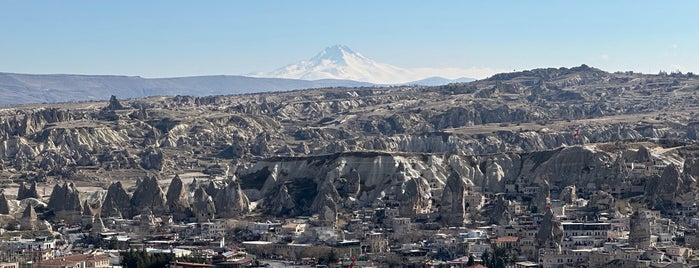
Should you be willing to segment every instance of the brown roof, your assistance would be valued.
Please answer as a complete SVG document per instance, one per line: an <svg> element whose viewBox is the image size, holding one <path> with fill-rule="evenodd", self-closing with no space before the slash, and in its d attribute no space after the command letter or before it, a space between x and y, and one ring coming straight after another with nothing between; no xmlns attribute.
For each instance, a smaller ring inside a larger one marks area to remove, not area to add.
<svg viewBox="0 0 699 268"><path fill-rule="evenodd" d="M80 262L91 262L108 260L109 256L106 254L73 254L75 255L70 255L52 259L42 261L42 265L52 266L73 265Z"/></svg>

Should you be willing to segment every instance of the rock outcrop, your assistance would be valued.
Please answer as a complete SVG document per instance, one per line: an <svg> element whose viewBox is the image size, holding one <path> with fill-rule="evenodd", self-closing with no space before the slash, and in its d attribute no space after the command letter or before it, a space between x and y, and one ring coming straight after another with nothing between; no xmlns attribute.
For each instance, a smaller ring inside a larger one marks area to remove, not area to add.
<svg viewBox="0 0 699 268"><path fill-rule="evenodd" d="M62 186L56 185L55 186L51 194L48 204L48 209L53 211L58 218L76 222L80 221L83 209L81 199L80 201L79 193L74 184L65 182Z"/></svg>
<svg viewBox="0 0 699 268"><path fill-rule="evenodd" d="M461 226L468 221L466 214L466 199L465 199L467 184L464 178L455 173L449 176L444 187L442 194L440 207L439 209L441 220L446 226Z"/></svg>
<svg viewBox="0 0 699 268"><path fill-rule="evenodd" d="M115 95L111 95L108 105L103 109L112 111L116 110L122 110L126 108L120 103L120 102Z"/></svg>
<svg viewBox="0 0 699 268"><path fill-rule="evenodd" d="M217 188L212 195L212 197L216 206L216 215L221 218L225 218L238 217L250 211L250 202L238 182L233 180L227 180L221 188Z"/></svg>
<svg viewBox="0 0 699 268"><path fill-rule="evenodd" d="M156 177L145 177L137 186L131 198L130 202L132 215L137 215L142 213L147 210L151 211L153 214L160 215L167 213L167 209L165 195L158 184Z"/></svg>
<svg viewBox="0 0 699 268"><path fill-rule="evenodd" d="M667 210L673 208L677 203L690 200L683 200L684 194L689 193L693 193L693 190L696 186L696 180L691 176L683 176L679 167L673 163L665 167L661 176L659 177L655 176L648 180L645 189L645 195L649 200L651 206L662 210ZM689 198L694 198L691 194Z"/></svg>
<svg viewBox="0 0 699 268"><path fill-rule="evenodd" d="M314 200L311 206L313 211L318 213L318 221L326 226L332 226L337 220L337 214L339 210L338 202L340 202L340 196L337 190L334 185L330 180L327 180L322 183Z"/></svg>
<svg viewBox="0 0 699 268"><path fill-rule="evenodd" d="M265 199L265 203L264 205L266 213L271 215L280 216L288 215L289 216L295 216L302 215L303 211L296 203L296 201L291 195L287 186L282 184L277 190L272 192L274 197L270 198L271 196Z"/></svg>
<svg viewBox="0 0 699 268"><path fill-rule="evenodd" d="M544 178L537 181L536 186L538 189L531 203L532 210L536 209L536 211L541 211L547 208L550 204L550 190L551 192L550 186L548 180Z"/></svg>
<svg viewBox="0 0 699 268"><path fill-rule="evenodd" d="M35 181L33 181L28 188L24 182L20 183L17 196L17 200L22 200L28 198L34 198L36 199L41 198L40 197L37 190L37 185Z"/></svg>
<svg viewBox="0 0 699 268"><path fill-rule="evenodd" d="M178 175L174 176L169 185L166 196L166 204L170 213L172 214L173 220L178 221L182 221L187 219L193 215L191 209L189 201L189 195L182 181Z"/></svg>
<svg viewBox="0 0 699 268"><path fill-rule="evenodd" d="M148 147L147 149L143 151L140 155L141 159L140 166L145 169L150 170L155 170L160 171L164 168L165 159L163 154L161 150L152 147Z"/></svg>
<svg viewBox="0 0 699 268"><path fill-rule="evenodd" d="M486 211L488 220L489 218L489 223L493 224L502 225L508 225L512 223L513 218L512 214L509 210L510 201L506 200L503 195L498 195L494 201L491 210Z"/></svg>
<svg viewBox="0 0 699 268"><path fill-rule="evenodd" d="M198 221L202 222L206 222L215 218L216 214L216 206L213 200L209 194L205 191L203 187L198 187L194 194L193 203L192 208L195 216Z"/></svg>
<svg viewBox="0 0 699 268"><path fill-rule="evenodd" d="M28 203L22 214L22 216L20 220L20 225L22 230L35 230L38 226L38 218L35 210L31 203Z"/></svg>
<svg viewBox="0 0 699 268"><path fill-rule="evenodd" d="M127 218L131 217L130 197L123 187L120 181L118 181L111 184L108 189L104 200L102 206L100 214L104 217Z"/></svg>
<svg viewBox="0 0 699 268"><path fill-rule="evenodd" d="M3 190L0 190L0 214L10 214L10 208L9 203L5 195Z"/></svg>
<svg viewBox="0 0 699 268"><path fill-rule="evenodd" d="M588 202L587 207L588 211L599 212L611 212L613 213L616 207L616 199L610 194L604 191L599 190L592 193Z"/></svg>
<svg viewBox="0 0 699 268"><path fill-rule="evenodd" d="M644 212L638 210L633 213L629 219L630 226L629 230L629 237L628 242L630 247L633 247L639 249L647 249L651 244L651 232L650 223L646 216Z"/></svg>
<svg viewBox="0 0 699 268"><path fill-rule="evenodd" d="M539 226L539 229L535 237L536 244L537 248L542 248L555 249L560 251L564 236L564 232L563 227L561 223L555 216L552 209L547 208L545 212L544 216Z"/></svg>
<svg viewBox="0 0 699 268"><path fill-rule="evenodd" d="M559 199L565 203L566 204L573 204L574 201L577 200L576 188L575 185L569 185L565 187L564 187L561 191Z"/></svg>

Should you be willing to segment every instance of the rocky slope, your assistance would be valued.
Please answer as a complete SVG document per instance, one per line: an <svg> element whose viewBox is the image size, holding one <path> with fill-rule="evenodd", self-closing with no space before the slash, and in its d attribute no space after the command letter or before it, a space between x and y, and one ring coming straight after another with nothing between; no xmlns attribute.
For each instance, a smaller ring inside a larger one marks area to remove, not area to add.
<svg viewBox="0 0 699 268"><path fill-rule="evenodd" d="M693 75L648 75L629 73L609 73L583 65L575 68L543 69L497 75L485 80L437 87L335 88L244 95L199 97L185 96L46 105L10 107L0 110L0 176L16 194L5 199L48 200L48 210L66 218L85 213L84 203L87 199L100 217L132 217L147 211L173 214L179 220L262 215L285 217L317 215L319 222L332 222L341 213L363 207L394 206L405 216L426 215L447 225L460 225L477 219L497 223L510 221L508 202L519 198L541 211L550 200L560 198L569 203L578 197L589 200L588 209L621 210L608 202L630 201L663 210L692 203L699 173L696 142L699 79ZM42 197L36 189L57 186L49 199ZM524 188L535 189L541 194L522 196ZM96 186L106 190L104 195L90 195ZM494 218L483 211L497 211L506 216ZM480 201L485 196L504 195L485 203ZM9 204L9 214L17 214L19 207ZM650 168L639 172L640 165ZM191 175L199 179L191 184Z"/></svg>

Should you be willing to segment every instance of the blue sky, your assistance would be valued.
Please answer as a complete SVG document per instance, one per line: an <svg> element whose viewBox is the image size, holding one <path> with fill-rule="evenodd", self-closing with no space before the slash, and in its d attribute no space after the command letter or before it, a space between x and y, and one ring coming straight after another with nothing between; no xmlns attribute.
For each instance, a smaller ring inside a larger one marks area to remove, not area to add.
<svg viewBox="0 0 699 268"><path fill-rule="evenodd" d="M268 71L312 56L325 47L337 44L344 44L374 60L403 67L484 67L501 70L518 70L545 67L577 66L583 63L609 71L627 70L656 73L660 70L699 73L699 1L352 1L26 1L1 0L0 9L0 72L41 73L115 74L160 77L214 74L246 74L259 71Z"/></svg>

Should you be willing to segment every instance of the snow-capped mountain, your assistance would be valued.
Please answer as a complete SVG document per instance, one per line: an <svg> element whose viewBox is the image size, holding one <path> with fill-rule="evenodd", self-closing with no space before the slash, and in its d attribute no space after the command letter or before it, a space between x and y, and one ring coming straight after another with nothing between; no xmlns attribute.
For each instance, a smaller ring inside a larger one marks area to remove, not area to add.
<svg viewBox="0 0 699 268"><path fill-rule="evenodd" d="M463 77L473 73L473 69L467 69L449 68L445 69L425 68L403 68L387 64L377 62L362 55L343 45L336 45L326 48L310 59L291 64L268 73L258 73L257 76L264 77L288 78L308 80L331 79L351 80L379 84L401 84L410 83L428 78L434 80L434 77L441 78L447 81L451 81L455 79L464 80L469 80Z"/></svg>

